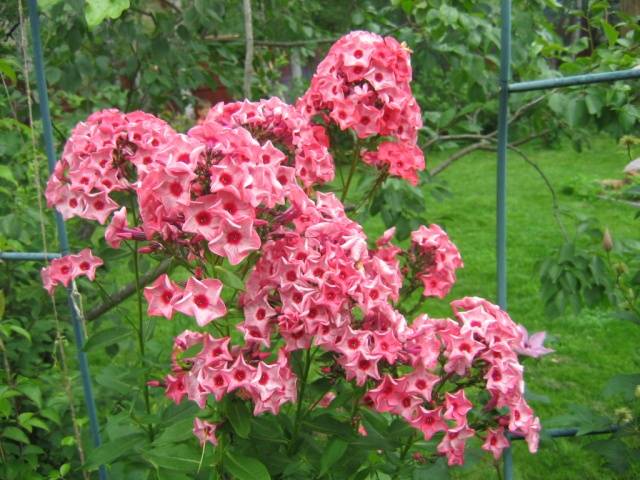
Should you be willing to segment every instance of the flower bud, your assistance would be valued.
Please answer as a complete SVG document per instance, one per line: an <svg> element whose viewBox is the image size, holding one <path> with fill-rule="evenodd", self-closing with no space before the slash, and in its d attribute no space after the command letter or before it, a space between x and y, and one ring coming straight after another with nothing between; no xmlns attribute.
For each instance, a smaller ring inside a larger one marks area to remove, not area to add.
<svg viewBox="0 0 640 480"><path fill-rule="evenodd" d="M627 265L622 262L619 262L615 264L614 267L615 270L618 275L622 275L628 272L628 268Z"/></svg>
<svg viewBox="0 0 640 480"><path fill-rule="evenodd" d="M604 235L603 233L602 245L603 249L607 252L611 251L613 247L613 240L611 236L610 232L608 228L605 228Z"/></svg>
<svg viewBox="0 0 640 480"><path fill-rule="evenodd" d="M633 417L632 413L630 409L626 407L621 407L614 410L614 414L617 418L619 422L620 423L624 424L628 423L632 421Z"/></svg>

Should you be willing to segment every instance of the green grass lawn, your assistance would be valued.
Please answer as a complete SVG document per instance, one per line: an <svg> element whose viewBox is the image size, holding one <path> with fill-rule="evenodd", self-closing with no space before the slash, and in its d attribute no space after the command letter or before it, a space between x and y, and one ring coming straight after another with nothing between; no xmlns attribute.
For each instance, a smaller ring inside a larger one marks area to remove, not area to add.
<svg viewBox="0 0 640 480"><path fill-rule="evenodd" d="M573 404L586 405L608 413L620 405L616 399L603 398L601 392L608 379L615 374L640 371L640 358L637 347L640 337L640 327L614 318L606 311L584 311L575 316L570 312L553 320L545 315L539 293L539 283L536 263L562 243L561 233L553 219L551 197L540 176L516 154L510 154L508 162L508 309L512 317L531 331L546 330L550 338L548 342L557 352L540 360L526 361L527 388L538 395L548 397L549 401L530 401L544 423L555 417L567 413ZM453 195L442 202L430 201L427 207L430 219L444 224L450 236L460 249L466 267L459 272L459 280L448 299L469 295L477 295L496 300L495 253L495 153L478 153L462 159L441 174ZM587 184L599 179L620 177L627 155L611 138L597 138L592 149L578 153L568 147L552 150L531 146L525 149L531 159L540 165L557 191L568 185ZM600 457L580 447L591 439L559 439L544 441L538 454L532 457L521 442L514 448L516 479L597 479L619 478L604 466ZM638 221L633 221L634 208L625 205L559 193L560 205L596 218L610 229L615 238L637 236ZM454 472L458 478L494 478L490 463ZM424 310L435 316L449 314L446 302L430 301ZM438 154L428 158L428 165L435 166L446 155Z"/></svg>

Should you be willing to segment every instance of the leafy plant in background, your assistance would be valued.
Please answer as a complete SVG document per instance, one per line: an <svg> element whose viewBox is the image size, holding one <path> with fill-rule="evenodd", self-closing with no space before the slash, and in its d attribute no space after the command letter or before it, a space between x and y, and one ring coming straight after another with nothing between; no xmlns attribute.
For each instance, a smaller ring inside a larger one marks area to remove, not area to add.
<svg viewBox="0 0 640 480"><path fill-rule="evenodd" d="M64 142L72 125L96 109L114 105L123 109L144 108L159 112L177 126L189 125L192 111L198 112L219 95L235 98L241 90L244 48L242 17L235 2L108 2L120 5L118 14L104 2L61 2L53 0L41 3L48 77L57 138ZM447 1L355 2L346 7L344 2L253 2L256 49L253 95L284 94L295 99L290 86L302 94L305 76L326 44L353 27L392 34L414 47L413 68L418 74L412 86L417 99L426 109L422 146L456 149L443 164L445 168L475 149L492 148L495 128L495 104L489 100L496 94L498 32L496 2L476 1L453 5L448 2ZM108 264L96 283L83 285L85 305L101 304L87 311L91 341L86 345L95 369L100 408L106 416L106 437L117 438L138 432L140 422L155 422L160 430L181 421L156 447L176 444L195 411L185 404L148 417L142 410L142 383L151 370L159 376L166 370L167 347L156 338L176 334L188 325L181 318L168 325L148 320L144 363L123 354L134 351L129 324L136 324L137 304L123 301L135 289L119 288L134 268L129 255L107 249L100 242L104 229L73 220L69 222L72 242L80 250L88 241ZM529 2L516 5L514 24L519 33L514 39L514 78L526 79L555 75L559 65L565 72L633 67L638 24L602 2L582 2L583 10L572 12L553 2ZM29 84L19 50L17 1L0 5L2 30L0 70L6 94L0 102L0 157L12 170L0 169L0 187L4 188L0 209L0 250L40 250L35 185L36 169L26 161L32 157L27 103ZM618 84L605 92L601 87L564 91L562 97L522 97L523 104L514 104L514 144L541 135L550 141L560 129L573 137L583 127L606 125L616 135L635 125L634 91ZM57 328L46 296L19 293L34 290L33 263L3 266L2 286L7 298L7 319L30 332L33 345L50 352ZM347 211L361 220L370 213L363 207L371 202L389 226L397 222L399 238L423 223L424 212L384 202L388 190L393 198L413 206L422 194L403 182L389 178L362 205L346 203ZM12 458L29 459L44 475L59 476L74 454L72 425L64 421L55 431L64 436L42 435L38 428L22 431L43 451L12 449ZM43 380L38 373L50 366L61 367L51 355L41 355L36 369L21 356L8 355L13 374L29 378L55 404L61 418L69 418L69 409L59 391L65 376L57 370ZM150 463L128 459L126 477L146 477ZM376 179L356 173L354 179L355 199L367 192ZM154 273L168 269L144 255L139 258L139 271ZM131 448L125 441L101 458L117 456ZM18 426L19 411L13 410L2 425ZM571 46L589 31L588 50ZM569 39L558 34L569 24L576 30ZM20 278L11 291L4 289L8 278ZM153 459L165 465L168 447ZM125 476L121 462L112 467L115 475ZM349 163L351 156L336 155L336 161ZM554 115L541 107L546 103L559 111ZM12 330L18 346L27 340ZM198 456L182 462L182 466L193 466ZM66 343L64 326L57 346ZM15 474L20 478L28 468L24 465ZM36 329L32 314L42 319ZM291 67L292 82L287 79L287 66ZM52 235L45 218L46 235ZM544 131L552 124L553 134ZM107 11L94 10L102 4Z"/></svg>
<svg viewBox="0 0 640 480"><path fill-rule="evenodd" d="M411 318L422 302L408 303L414 291L442 299L450 291L462 262L457 249L438 225L419 226L404 249L391 243L395 228L369 246L361 225L348 218L344 205L365 206L389 175L416 185L425 160L416 144L421 112L412 94L409 49L392 38L359 31L339 39L319 65L308 90L293 107L276 98L215 105L203 121L182 135L154 116L139 111L126 114L114 109L97 112L76 126L47 185L47 200L66 218L78 217L108 224L103 234L110 247L131 250L138 310L133 325L140 362L133 376L142 382L129 412L129 426L107 424L109 441L89 454L89 467L111 463L116 472L129 472L138 465L152 465L157 476L198 473L243 479L322 476L370 478L380 472L399 478L431 468L444 455L449 465L463 465L466 443L474 442L497 460L508 443L506 432L525 437L531 452L536 452L541 424L524 398L523 368L518 356L538 357L551 351L541 346L544 334L531 337L500 308L481 298L469 297L451 302L455 319ZM144 290L148 316L172 319L180 314L192 325L174 338L170 374L159 377L147 346L154 328L143 314L140 256L169 260L168 273L160 273ZM104 261L87 250L55 260L41 272L45 288L53 295L56 285L68 286L82 275L94 280ZM363 163L375 178L362 198L355 198L350 188ZM121 342L119 331L102 330L89 337L88 346ZM335 127L352 137L349 149L329 149ZM350 157L350 166L336 183L332 154ZM178 408L156 403L149 387L161 387ZM193 431L200 442L200 451L184 437ZM182 405L185 397L199 407L198 415Z"/></svg>

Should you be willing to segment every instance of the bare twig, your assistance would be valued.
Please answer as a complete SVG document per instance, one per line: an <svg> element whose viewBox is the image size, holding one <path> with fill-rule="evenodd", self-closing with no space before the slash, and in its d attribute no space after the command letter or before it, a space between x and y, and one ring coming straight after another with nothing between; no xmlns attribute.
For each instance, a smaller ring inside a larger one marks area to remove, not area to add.
<svg viewBox="0 0 640 480"><path fill-rule="evenodd" d="M118 305L128 298L136 292L136 283L134 282L125 286L117 292L109 297L105 302L93 308L86 313L85 316L86 321L90 321L94 320ZM152 282L162 274L169 270L172 261L168 259L162 262L153 270L144 274L140 278L140 285L145 286Z"/></svg>
<svg viewBox="0 0 640 480"><path fill-rule="evenodd" d="M310 39L289 41L267 40L260 40L254 39L254 47L260 47L287 48L294 48L327 43L333 43L339 39L339 37L334 37L330 38ZM238 43L243 41L242 37L237 34L226 34L224 35L208 35L204 37L208 42L227 43Z"/></svg>
<svg viewBox="0 0 640 480"><path fill-rule="evenodd" d="M456 152L429 172L432 177L437 175L447 168L456 161L465 156L475 151L483 148L489 145L488 140L484 139L483 140L468 146Z"/></svg>
<svg viewBox="0 0 640 480"><path fill-rule="evenodd" d="M472 140L482 140L487 138L487 135L479 134L459 134L457 135L442 135L436 136L427 141L423 146L423 149L427 149L434 144L439 142L446 141Z"/></svg>
<svg viewBox="0 0 640 480"><path fill-rule="evenodd" d="M553 214L555 220L565 240L568 241L569 237L561 217L559 204L557 194L549 179L537 163L532 160L520 149L516 146L517 142L512 143L507 146L508 149L516 153L537 172L544 182L551 195ZM542 135L538 135L532 135L524 139L520 140L520 144ZM483 147L483 150L495 151L496 147ZM550 130L545 130L542 134L548 133Z"/></svg>
<svg viewBox="0 0 640 480"><path fill-rule="evenodd" d="M434 144L443 141L475 140L481 141L483 140L494 141L493 139L497 137L498 131L497 129L485 134L464 134L442 135L437 135L427 141L423 148L427 149ZM539 96L518 108L510 117L508 121L509 125L514 122L531 109L537 105L547 97L550 93L546 93L543 95Z"/></svg>
<svg viewBox="0 0 640 480"><path fill-rule="evenodd" d="M253 35L253 28L252 17L251 0L243 0L243 12L245 36L245 51L244 72L243 91L245 98L250 99L251 95L251 86L253 75L254 40Z"/></svg>

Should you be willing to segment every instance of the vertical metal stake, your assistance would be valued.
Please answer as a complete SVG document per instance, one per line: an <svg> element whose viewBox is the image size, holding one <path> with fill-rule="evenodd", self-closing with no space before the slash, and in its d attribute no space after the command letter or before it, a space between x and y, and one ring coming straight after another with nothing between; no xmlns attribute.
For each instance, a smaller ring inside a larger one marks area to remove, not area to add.
<svg viewBox="0 0 640 480"><path fill-rule="evenodd" d="M497 165L497 199L496 222L496 234L497 290L498 305L503 309L507 309L507 267L506 244L506 186L508 131L508 115L509 91L511 52L511 0L501 0L501 49L499 86L500 84L499 101ZM504 451L504 480L512 480L513 474L513 462L511 446Z"/></svg>
<svg viewBox="0 0 640 480"><path fill-rule="evenodd" d="M56 161L53 143L52 130L43 60L37 0L28 0L29 15L32 37L34 62L39 100L39 104L43 130L43 135L48 162L49 172L53 171ZM91 434L94 446L98 447L101 443L99 427L87 357L83 349L84 345L84 338L79 316L73 301L70 287L67 292L76 345L77 353L83 388L84 398L88 414ZM55 216L61 251L63 255L69 254L69 244L65 225L62 217L58 211ZM99 479L107 480L106 470L102 464L99 468Z"/></svg>

